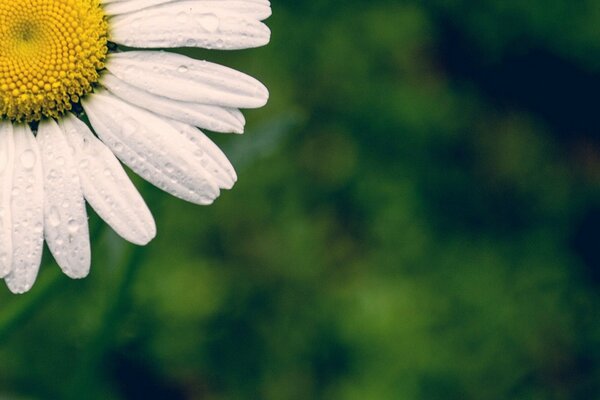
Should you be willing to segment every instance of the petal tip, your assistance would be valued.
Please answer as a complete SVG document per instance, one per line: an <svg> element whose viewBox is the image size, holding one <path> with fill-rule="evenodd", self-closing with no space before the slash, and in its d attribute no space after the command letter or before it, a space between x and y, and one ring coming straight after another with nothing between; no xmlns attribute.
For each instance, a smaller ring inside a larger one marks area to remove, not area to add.
<svg viewBox="0 0 600 400"><path fill-rule="evenodd" d="M33 285L34 284L15 284L8 280L5 280L7 286L10 291L14 294L15 294L19 295L24 294L30 291Z"/></svg>

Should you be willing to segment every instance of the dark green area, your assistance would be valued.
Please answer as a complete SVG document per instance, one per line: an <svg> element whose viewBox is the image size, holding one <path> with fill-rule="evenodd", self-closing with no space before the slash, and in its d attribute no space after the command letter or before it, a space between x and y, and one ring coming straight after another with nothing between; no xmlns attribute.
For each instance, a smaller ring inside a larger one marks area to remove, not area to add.
<svg viewBox="0 0 600 400"><path fill-rule="evenodd" d="M158 236L147 248L134 248L115 236L93 216L93 264L90 278L74 282L60 275L47 253L37 286L23 297L0 292L0 398L134 399L407 400L510 399L600 399L600 251L600 5L597 0L431 0L427 1L343 0L274 0L271 45L261 49L227 53L197 51L194 55L235 67L259 78L271 89L271 101L265 109L248 111L248 132L243 136L212 135L238 167L239 183L210 207L190 206L136 180L157 220Z"/></svg>

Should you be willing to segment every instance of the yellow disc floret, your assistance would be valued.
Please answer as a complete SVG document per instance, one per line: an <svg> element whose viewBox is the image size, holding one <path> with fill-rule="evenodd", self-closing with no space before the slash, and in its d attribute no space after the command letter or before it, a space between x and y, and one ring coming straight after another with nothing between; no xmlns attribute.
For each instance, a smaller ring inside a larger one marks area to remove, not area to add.
<svg viewBox="0 0 600 400"><path fill-rule="evenodd" d="M107 21L98 0L0 0L0 118L7 118L14 121L29 122L39 120L43 117L59 117L84 95L92 90L92 84L97 83L107 52Z"/></svg>

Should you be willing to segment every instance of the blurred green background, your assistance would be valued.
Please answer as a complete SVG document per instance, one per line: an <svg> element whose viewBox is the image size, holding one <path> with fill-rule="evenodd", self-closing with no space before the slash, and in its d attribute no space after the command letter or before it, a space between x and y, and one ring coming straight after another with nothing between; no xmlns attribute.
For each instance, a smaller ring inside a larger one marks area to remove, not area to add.
<svg viewBox="0 0 600 400"><path fill-rule="evenodd" d="M21 298L0 290L0 397L19 399L65 398L84 399L299 399L385 400L524 399L600 399L600 252L600 107L600 2L596 0L431 0L427 1L343 0L273 0L272 43L264 48L239 52L181 51L240 69L262 80L272 92L267 108L245 112L249 126L244 136L212 135L238 168L239 183L209 208L189 205L136 180L157 220L158 236L147 248L136 248L119 239L90 212L93 238L93 273L83 281L68 281L46 253L38 284Z"/></svg>

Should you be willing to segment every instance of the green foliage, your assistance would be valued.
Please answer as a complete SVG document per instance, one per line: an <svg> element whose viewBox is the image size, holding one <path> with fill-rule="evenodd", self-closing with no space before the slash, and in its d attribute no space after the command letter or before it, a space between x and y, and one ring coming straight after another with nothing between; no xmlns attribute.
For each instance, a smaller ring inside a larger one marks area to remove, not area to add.
<svg viewBox="0 0 600 400"><path fill-rule="evenodd" d="M585 223L599 212L598 120L575 107L588 107L586 98L561 99L559 89L578 76L555 76L541 87L528 87L521 64L508 62L514 56L549 54L548 58L586 76L584 84L599 87L598 1L412 1L273 1L273 43L264 49L232 53L183 51L233 66L260 78L272 90L269 106L247 113L249 131L242 137L213 136L238 167L239 183L209 208L182 203L138 181L157 220L158 238L145 248L135 250L104 228L94 234L92 275L75 283L59 275L49 259L33 292L23 297L0 293L0 395L18 398L153 398L302 400L307 399L415 399L599 399L599 301L598 228ZM555 103L577 105L552 114L541 90L557 88ZM485 68L509 75L506 82L486 78ZM562 124L574 114L580 123Z"/></svg>

